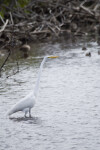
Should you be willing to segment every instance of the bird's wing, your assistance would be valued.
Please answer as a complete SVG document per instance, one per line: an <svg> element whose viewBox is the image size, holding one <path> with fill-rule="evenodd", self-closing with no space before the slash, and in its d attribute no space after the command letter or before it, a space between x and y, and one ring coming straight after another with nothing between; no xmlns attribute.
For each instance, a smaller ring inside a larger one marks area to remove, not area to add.
<svg viewBox="0 0 100 150"><path fill-rule="evenodd" d="M13 106L8 112L7 115L10 115L19 111L22 111L26 108L32 108L33 107L34 99L33 94L31 93L28 95L20 101Z"/></svg>

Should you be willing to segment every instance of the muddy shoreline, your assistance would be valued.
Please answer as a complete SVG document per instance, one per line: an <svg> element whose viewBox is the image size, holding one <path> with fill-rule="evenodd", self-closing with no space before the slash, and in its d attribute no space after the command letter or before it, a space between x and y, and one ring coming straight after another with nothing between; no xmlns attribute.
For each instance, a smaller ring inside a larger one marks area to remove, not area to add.
<svg viewBox="0 0 100 150"><path fill-rule="evenodd" d="M20 50L20 51L22 58L27 58L29 54L29 52L31 48L31 43L52 42L54 42L61 39L66 40L66 42L73 43L77 43L77 39L86 39L90 36L92 37L91 39L95 41L100 45L100 2L97 0L81 1L83 0L73 0L75 1L65 0L61 1L61 0L57 1L51 0L53 1L39 0L37 1L30 1L28 5L23 8L17 7L17 6L12 8L12 9L9 7L1 4L0 8L1 7L5 7L6 12L5 13L4 18L0 17L0 27L1 25L0 34L0 58L5 55L5 59L2 62L0 66L0 72L2 72L2 70L12 53L16 54L16 50ZM83 48L84 49L85 48L86 50L86 46L84 43ZM17 67L18 65L18 61L17 63Z"/></svg>

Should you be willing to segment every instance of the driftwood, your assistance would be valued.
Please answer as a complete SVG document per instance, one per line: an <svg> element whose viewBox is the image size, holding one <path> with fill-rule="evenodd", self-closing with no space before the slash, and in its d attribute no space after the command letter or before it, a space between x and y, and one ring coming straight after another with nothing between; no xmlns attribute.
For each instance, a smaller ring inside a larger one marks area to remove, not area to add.
<svg viewBox="0 0 100 150"><path fill-rule="evenodd" d="M79 35L83 34L87 31L82 29L86 28L84 27L89 25L88 32L94 31L95 33L96 27L100 21L100 13L98 13L100 10L100 4L98 0L92 1L94 0L84 0L86 1L78 0L71 0L73 1L67 0L56 0L58 1L50 0L52 1L46 0L39 0L35 1L31 1L27 6L22 9L18 7L13 7L13 9L3 4L1 5L6 9L10 11L4 15L7 15L6 19L10 19L5 21L5 23L1 16L0 18L2 22L1 24L2 28L0 29L1 45L3 47L6 43L6 47L10 45L16 46L29 41L35 40L50 39L52 36L58 38L63 33L69 31L67 32L72 33L75 35ZM24 13L27 12L29 13Z"/></svg>
<svg viewBox="0 0 100 150"><path fill-rule="evenodd" d="M0 68L0 76L1 78L1 73L2 69L6 63L8 59L9 58L11 53L10 48L8 51L8 54L6 58L2 64Z"/></svg>
<svg viewBox="0 0 100 150"><path fill-rule="evenodd" d="M5 29L8 23L8 18L0 30L0 32L3 32Z"/></svg>
<svg viewBox="0 0 100 150"><path fill-rule="evenodd" d="M5 24L4 20L0 14L0 18L3 23L4 24Z"/></svg>
<svg viewBox="0 0 100 150"><path fill-rule="evenodd" d="M94 16L95 16L93 12L92 12L87 8L82 5L79 7L81 8L91 15Z"/></svg>

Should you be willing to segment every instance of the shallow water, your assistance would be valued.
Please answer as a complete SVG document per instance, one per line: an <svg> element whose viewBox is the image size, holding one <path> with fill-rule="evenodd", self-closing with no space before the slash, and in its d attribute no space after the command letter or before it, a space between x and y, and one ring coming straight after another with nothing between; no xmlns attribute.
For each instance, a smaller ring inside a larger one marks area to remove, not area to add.
<svg viewBox="0 0 100 150"><path fill-rule="evenodd" d="M34 150L71 150L100 150L100 56L96 53L100 47L94 42L87 43L88 50L90 50L92 54L92 57L85 57L85 52L81 50L82 44L83 43L79 43L73 46L69 46L65 43L67 42L59 43L58 42L53 44L47 43L40 44L34 47L35 51L32 51L30 57L25 60L19 59L20 69L23 69L27 67L27 69L23 70L15 75L7 79L5 77L5 72L3 77L0 82L0 150ZM24 114L22 112L18 113L12 115L11 119L6 117L6 113L11 107L14 104L34 89L34 85L37 78L38 69L43 57L48 54L61 56L59 58L51 60L48 59L44 66L44 67L41 79L39 97L38 95L38 100L35 106L32 110L32 118L23 118ZM9 68L8 70L4 71L9 74L12 73ZM8 68L14 65L16 65L11 63L8 64Z"/></svg>

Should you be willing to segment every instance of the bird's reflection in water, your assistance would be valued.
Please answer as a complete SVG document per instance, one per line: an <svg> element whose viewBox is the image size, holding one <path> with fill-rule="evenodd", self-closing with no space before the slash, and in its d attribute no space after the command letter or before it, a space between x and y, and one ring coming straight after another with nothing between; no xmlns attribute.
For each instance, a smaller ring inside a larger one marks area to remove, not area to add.
<svg viewBox="0 0 100 150"><path fill-rule="evenodd" d="M42 120L40 118L36 117L20 117L16 118L14 117L10 117L9 119L15 122L26 122L30 124L41 124L42 122Z"/></svg>

